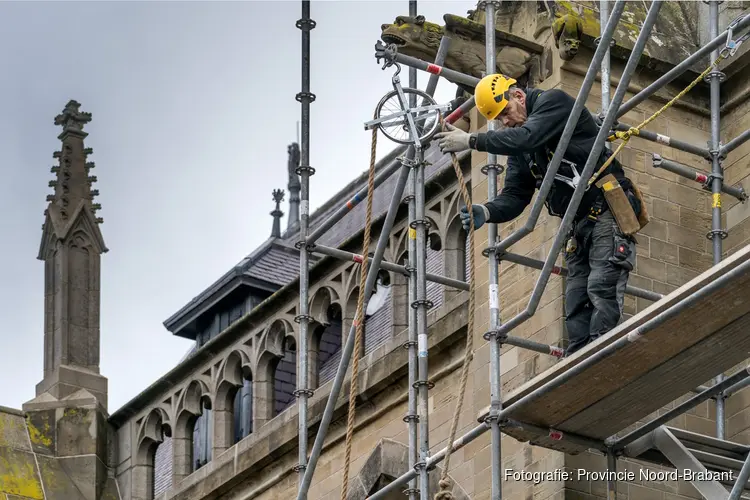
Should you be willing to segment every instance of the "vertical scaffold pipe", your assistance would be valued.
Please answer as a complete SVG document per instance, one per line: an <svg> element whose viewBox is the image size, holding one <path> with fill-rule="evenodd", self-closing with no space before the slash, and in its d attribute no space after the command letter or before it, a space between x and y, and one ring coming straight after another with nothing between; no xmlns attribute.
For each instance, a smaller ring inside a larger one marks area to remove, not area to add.
<svg viewBox="0 0 750 500"><path fill-rule="evenodd" d="M297 171L301 178L300 223L299 239L297 246L300 252L300 274L299 281L300 293L299 314L295 319L299 324L297 387L295 395L298 399L298 463L295 468L298 473L298 485L301 489L307 462L308 429L307 425L308 399L313 393L308 387L308 330L310 317L308 296L309 288L309 253L305 245L309 228L309 177L315 173L309 164L310 103L314 101L315 95L310 92L310 30L314 29L315 23L310 17L310 0L302 0L301 17L296 23L296 27L301 30L302 46L301 77L301 92L296 95L296 99L301 103L301 131L300 162Z"/></svg>
<svg viewBox="0 0 750 500"><path fill-rule="evenodd" d="M415 308L417 313L416 318L418 349L418 407L420 452L418 465L419 471L419 487L421 500L428 500L430 495L427 462L430 456L429 445L429 434L428 393L429 389L428 364L427 311L429 305L426 293L426 240L427 222L425 216L424 159L423 152L418 151L415 158L416 164L413 170L415 201L415 218L413 222L416 233L416 284L417 300L410 305Z"/></svg>
<svg viewBox="0 0 750 500"><path fill-rule="evenodd" d="M610 51L609 47L613 44L610 43L602 60L601 67L601 105L600 118L603 119L607 112L610 98ZM600 36L598 40L600 44L604 34L605 28L609 18L609 0L600 0ZM604 148L611 149L611 144L607 143Z"/></svg>
<svg viewBox="0 0 750 500"><path fill-rule="evenodd" d="M723 171L720 156L720 85L725 75L715 67L706 77L710 85L710 102L711 136L709 147L711 160L712 220L712 229L709 235L713 245L713 265L720 264L722 257L722 240L726 235L721 226L721 194L723 178ZM725 405L725 399L722 392L715 398L716 410L716 434L718 439L724 439ZM722 0L709 0L709 32L712 39L717 37L719 32L719 4ZM719 49L714 49L711 53L711 61L719 57ZM722 374L716 377L715 382L720 383L724 378Z"/></svg>
<svg viewBox="0 0 750 500"><path fill-rule="evenodd" d="M601 63L601 111L600 115L602 119L606 114L608 109L610 97L610 53L609 44ZM601 43L607 23L609 19L609 0L600 0L600 36L598 40Z"/></svg>
<svg viewBox="0 0 750 500"><path fill-rule="evenodd" d="M418 367L416 322L417 324L417 312L415 308L408 306L408 340L406 344L408 351L408 376L409 380L408 395L408 413L404 419L407 423L408 428L409 458L409 467L413 469L418 462L419 452L418 436L417 389L416 385ZM408 301L411 305L416 299L417 294L416 269L416 242L411 227L409 225L407 242L408 258ZM405 200L408 205L408 224L411 225L416 218L414 190L415 180L414 173L412 169L407 186ZM418 496L417 479L412 479L409 483L407 490L409 500L417 500ZM417 88L417 69L409 67L409 88ZM414 18L417 14L417 2L409 0L409 15ZM416 95L412 93L409 97L409 107L416 108ZM415 147L410 147L406 157L410 160L414 160Z"/></svg>
<svg viewBox="0 0 750 500"><path fill-rule="evenodd" d="M498 414L501 408L500 381L500 345L498 341L497 330L500 323L498 292L498 274L497 255L494 249L497 238L497 224L488 224L489 262L489 331L486 337L489 341L490 355L490 412L488 417L491 431L491 467L492 471L491 486L491 500L500 500L502 496L501 471L501 433L499 423ZM495 13L500 1L487 1L485 15L486 47L486 75L495 74L496 72ZM498 174L497 155L488 153L487 160L488 203L497 197L497 180ZM487 131L497 130L497 120L492 120L487 122Z"/></svg>

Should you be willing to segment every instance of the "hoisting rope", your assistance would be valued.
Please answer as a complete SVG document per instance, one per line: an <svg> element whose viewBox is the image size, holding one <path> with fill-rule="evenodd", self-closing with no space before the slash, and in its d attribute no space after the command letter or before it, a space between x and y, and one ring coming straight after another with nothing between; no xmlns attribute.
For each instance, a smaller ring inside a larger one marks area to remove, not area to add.
<svg viewBox="0 0 750 500"><path fill-rule="evenodd" d="M358 382L358 374L361 345L364 327L364 304L366 293L366 282L368 273L369 261L368 257L371 237L372 204L376 161L376 151L378 127L373 127L372 131L371 154L368 176L368 188L366 205L366 217L361 255L363 256L360 269L360 281L356 316L354 322L356 329L349 396L348 415L346 434L346 447L341 500L346 500L348 492L349 474L351 455L351 449L354 426L355 406ZM378 118L376 111L374 119Z"/></svg>
<svg viewBox="0 0 750 500"><path fill-rule="evenodd" d="M439 489L433 500L453 500L452 485L448 478L449 464L457 431L458 423L464 399L465 391L469 373L469 368L474 354L473 349L475 300L474 259L474 220L471 211L471 197L465 182L462 171L455 153L451 153L452 164L456 173L463 201L469 212L470 230L467 236L469 244L468 260L469 264L469 272L467 278L469 285L469 304L466 342L457 402L455 408L446 449L443 468L439 482ZM443 115L439 114L443 132L447 130Z"/></svg>
<svg viewBox="0 0 750 500"><path fill-rule="evenodd" d="M617 155L625 146L631 137L640 134L640 130L658 117L680 99L696 85L707 76L710 71L726 58L727 53L723 51L702 73L685 88L660 109L648 118L635 127L631 127L626 131L617 131L608 137L607 141L611 142L618 139L623 141L614 152L604 163L600 169L594 174L588 182L588 186L591 186L596 180L610 165Z"/></svg>

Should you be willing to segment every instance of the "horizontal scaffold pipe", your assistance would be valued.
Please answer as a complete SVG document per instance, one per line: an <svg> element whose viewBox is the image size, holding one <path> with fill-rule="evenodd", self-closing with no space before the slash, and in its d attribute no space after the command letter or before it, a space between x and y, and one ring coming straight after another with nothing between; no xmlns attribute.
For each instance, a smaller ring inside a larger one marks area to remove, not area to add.
<svg viewBox="0 0 750 500"><path fill-rule="evenodd" d="M529 433L533 433L541 437L543 436L553 438L560 441L564 441L581 446L598 450L605 453L607 449L603 441L589 438L577 434L559 431L555 429L543 427L523 422L517 421L513 419L505 419L501 424L503 431L507 432L507 430L512 428L521 429Z"/></svg>
<svg viewBox="0 0 750 500"><path fill-rule="evenodd" d="M720 149L720 156L725 157L729 153L740 146L747 141L750 137L750 128L729 142Z"/></svg>
<svg viewBox="0 0 750 500"><path fill-rule="evenodd" d="M620 107L617 114L618 119L663 87L674 80L702 58L709 55L712 51L726 44L728 34L726 30L720 34L700 49L684 60L668 72L630 99ZM747 14L737 22L732 31L733 36L739 35L741 31L750 26L750 14Z"/></svg>
<svg viewBox="0 0 750 500"><path fill-rule="evenodd" d="M347 261L359 263L363 263L363 255L356 254L338 249L321 245L310 246L310 251ZM463 281L429 273L426 273L427 280L454 288L469 291L469 284ZM408 277L409 273L405 266L395 264L382 259L380 267L386 270L392 271ZM372 262L372 257L368 257L368 262Z"/></svg>
<svg viewBox="0 0 750 500"><path fill-rule="evenodd" d="M498 342L502 343L537 352L550 355L555 357L560 358L564 355L564 349L556 346L541 343L518 337L508 336L504 338L500 337Z"/></svg>
<svg viewBox="0 0 750 500"><path fill-rule="evenodd" d="M735 279L750 271L750 261L745 261L718 278L698 290L693 294L676 303L616 340L597 351L518 400L502 409L496 417L503 419L507 417L523 406L544 396L573 378L622 349L641 339L654 329L669 320L679 315L687 308L698 303ZM384 499L389 492L396 491L417 475L413 470L404 474L371 496L366 500ZM490 429L486 423L474 428L452 443L453 451L460 449L476 439ZM444 448L429 459L426 466L431 469L442 461L447 450ZM608 338L607 334L597 341Z"/></svg>
<svg viewBox="0 0 750 500"><path fill-rule="evenodd" d="M665 145L669 147L699 156L706 159L710 159L710 154L709 150L686 142L680 141L668 136L645 130L640 130L635 137L642 138L649 141ZM620 123L614 128L618 131L626 132L632 128L631 126L621 123Z"/></svg>
<svg viewBox="0 0 750 500"><path fill-rule="evenodd" d="M436 75L440 76L453 83L473 88L479 83L480 79L473 76L469 75L410 56L399 53L395 47L395 53L391 56L394 62ZM391 57L390 55L385 55L386 58ZM390 47L385 51L389 52ZM375 46L377 51L378 45Z"/></svg>
<svg viewBox="0 0 750 500"><path fill-rule="evenodd" d="M681 176L694 181L704 186L708 186L709 176L692 168L670 160L662 158L659 154L652 153L652 161L654 168L662 168ZM731 186L722 183L721 187L721 191L743 202L747 200L748 197L743 188Z"/></svg>
<svg viewBox="0 0 750 500"><path fill-rule="evenodd" d="M503 260L539 270L543 270L544 262L529 257L508 252L502 252L498 254L499 261ZM626 284L625 293L629 295L642 298L653 301L657 301L663 298L662 294ZM554 265L550 273L562 276L567 276L567 269L563 267Z"/></svg>
<svg viewBox="0 0 750 500"><path fill-rule="evenodd" d="M368 190L368 186L364 186L350 199L310 234L306 240L306 244L311 245L346 215L357 205L366 199ZM402 166L398 159L395 159L377 174L374 180L374 188L378 187Z"/></svg>

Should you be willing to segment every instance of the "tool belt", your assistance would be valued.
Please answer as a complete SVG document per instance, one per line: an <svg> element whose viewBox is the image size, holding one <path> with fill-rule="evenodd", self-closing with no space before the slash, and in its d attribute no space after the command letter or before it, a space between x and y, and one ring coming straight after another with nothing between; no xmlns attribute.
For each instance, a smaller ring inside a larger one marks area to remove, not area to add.
<svg viewBox="0 0 750 500"><path fill-rule="evenodd" d="M584 196L583 203L591 203L587 213L584 205L583 212L576 215L576 220L587 218L594 221L607 210L611 210L619 228L623 235L628 236L634 235L648 223L650 219L641 192L631 180L624 176L619 180L611 172L595 183L597 193L592 193L589 189ZM550 191L545 201L549 214L553 216L563 217L570 201L575 187L580 180L576 164L563 159L560 165L561 174L556 175ZM537 154L532 158L528 155L524 155L532 174L536 180L536 188L540 188L543 178L546 173L546 167L553 154L551 150L546 150L547 155Z"/></svg>

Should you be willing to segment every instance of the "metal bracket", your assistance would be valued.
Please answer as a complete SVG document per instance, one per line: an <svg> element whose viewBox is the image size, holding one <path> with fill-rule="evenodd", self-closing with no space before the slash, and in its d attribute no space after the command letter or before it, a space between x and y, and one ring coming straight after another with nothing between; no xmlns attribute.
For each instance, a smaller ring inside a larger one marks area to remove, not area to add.
<svg viewBox="0 0 750 500"><path fill-rule="evenodd" d="M406 156L400 156L395 158L401 162L401 163L409 168L414 168L420 165L422 161L418 159L411 159ZM409 195L403 199L406 200L414 195ZM419 109L424 109L423 107ZM390 116L395 116L394 114Z"/></svg>
<svg viewBox="0 0 750 500"><path fill-rule="evenodd" d="M433 389L436 385L432 382L428 381L416 381L412 386L412 387L418 390L420 386L426 386L429 390Z"/></svg>
<svg viewBox="0 0 750 500"><path fill-rule="evenodd" d="M724 48L721 51L721 55L726 56L733 57L743 42L750 37L750 31L735 41L732 39L733 31L746 14L742 14L732 21L727 28L727 41Z"/></svg>
<svg viewBox="0 0 750 500"><path fill-rule="evenodd" d="M482 174L487 175L488 175L489 170L492 170L491 169L496 171L498 175L502 174L506 168L502 165L498 164L487 164L480 168Z"/></svg>
<svg viewBox="0 0 750 500"><path fill-rule="evenodd" d="M718 230L712 230L707 233L706 236L707 239L712 240L714 239L716 234L718 234L722 240L726 239L728 236L728 232L725 230L722 229Z"/></svg>
<svg viewBox="0 0 750 500"><path fill-rule="evenodd" d="M726 80L726 74L720 71L716 70L709 72L704 78L704 81L708 83L714 78L718 78L719 82L722 83Z"/></svg>

